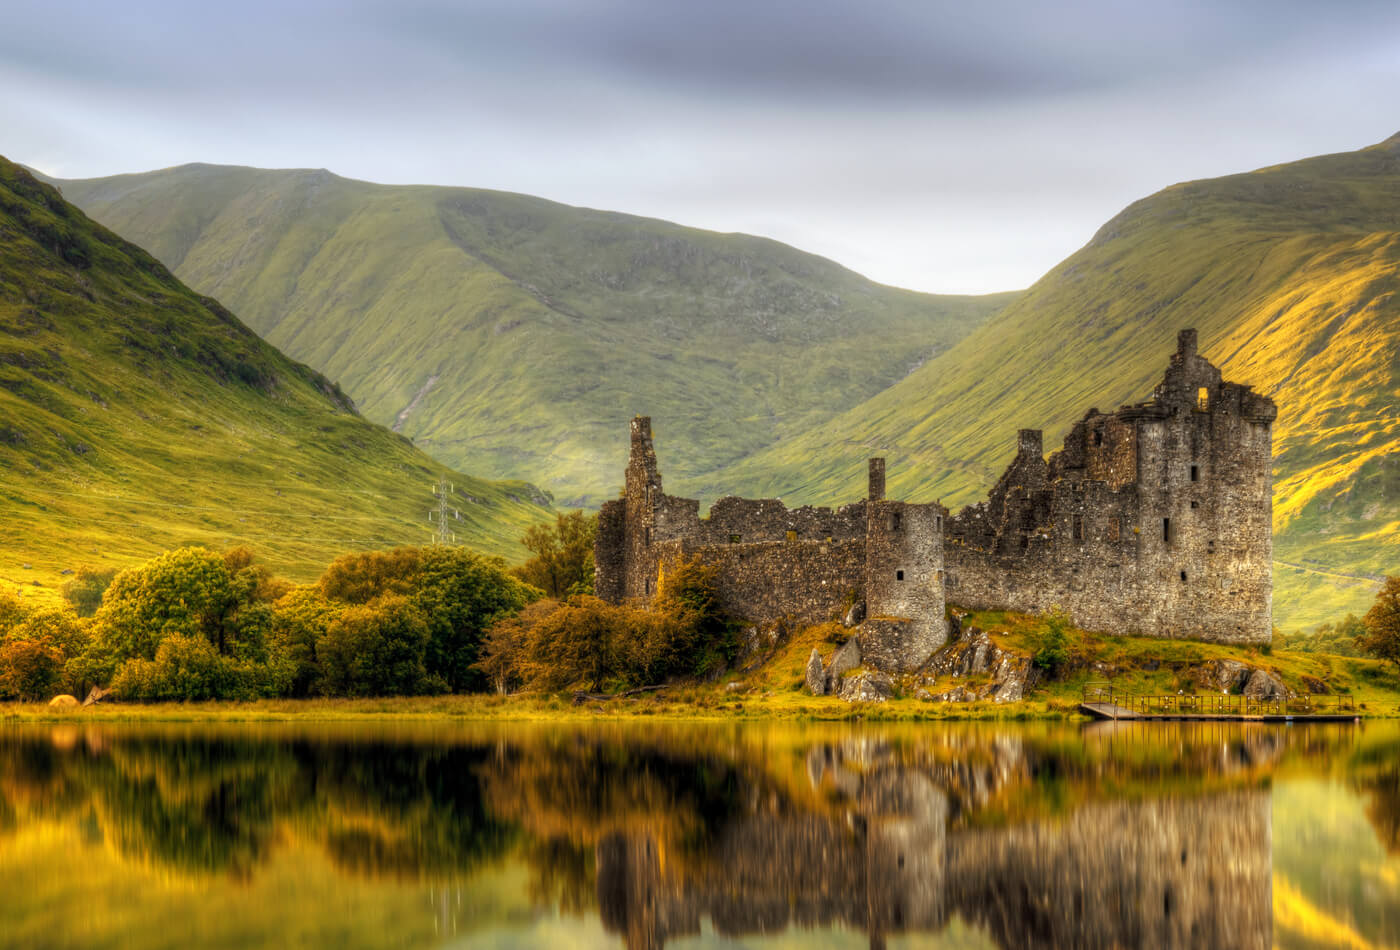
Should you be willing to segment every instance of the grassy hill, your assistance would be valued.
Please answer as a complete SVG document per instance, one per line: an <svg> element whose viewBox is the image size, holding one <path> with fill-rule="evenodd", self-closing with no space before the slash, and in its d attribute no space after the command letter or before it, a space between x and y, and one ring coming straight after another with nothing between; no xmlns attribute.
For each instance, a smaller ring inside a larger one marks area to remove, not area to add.
<svg viewBox="0 0 1400 950"><path fill-rule="evenodd" d="M188 284L227 303L265 339L341 383L367 417L396 429L443 462L491 476L527 478L569 504L597 504L617 491L626 450L626 419L649 413L672 447L666 471L678 489L785 436L806 430L878 393L971 331L1013 296L939 297L877 285L825 259L758 237L702 231L620 214L570 207L523 195L459 188L375 185L317 172L191 165L143 174L59 183L66 197L116 231L148 248Z"/></svg>
<svg viewBox="0 0 1400 950"><path fill-rule="evenodd" d="M312 578L329 559L350 549L426 542L432 484L442 475L455 480L461 539L488 552L523 555L516 542L524 527L549 515L530 498L539 492L523 482L495 483L453 474L402 438L356 415L347 398L323 376L275 351L219 304L186 288L157 260L93 222L19 167L0 158L0 586L52 592L68 569L126 564L183 543L249 544L277 571L296 578Z"/></svg>
<svg viewBox="0 0 1400 950"><path fill-rule="evenodd" d="M1228 379L1252 384L1280 406L1275 429L1275 620L1288 631L1368 607L1378 575L1400 571L1400 166L1399 136L1359 152L1325 156L1224 178L1179 184L1134 204L1106 224L1087 246L1064 261L977 331L891 388L839 417L718 473L707 488L817 501L859 498L864 456L882 453L890 458L890 488L893 495L958 505L982 498L1013 455L1017 427L1044 427L1049 450L1090 406L1107 409L1146 397L1160 377L1180 328L1198 327L1202 353L1222 367ZM675 451L662 441L663 462Z"/></svg>

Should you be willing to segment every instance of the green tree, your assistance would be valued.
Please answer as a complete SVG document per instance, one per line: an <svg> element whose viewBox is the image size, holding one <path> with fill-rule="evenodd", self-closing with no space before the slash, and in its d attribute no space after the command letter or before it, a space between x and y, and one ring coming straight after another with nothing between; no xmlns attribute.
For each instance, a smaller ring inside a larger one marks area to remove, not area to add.
<svg viewBox="0 0 1400 950"><path fill-rule="evenodd" d="M279 599L273 607L271 637L274 651L286 657L292 666L291 681L288 687L290 695L301 697L310 695L321 674L316 645L325 635L331 623L343 608L328 601L317 584L294 588Z"/></svg>
<svg viewBox="0 0 1400 950"><path fill-rule="evenodd" d="M1366 652L1377 658L1392 664L1400 671L1400 575L1387 577L1378 593L1376 600L1363 619L1365 633L1357 639L1358 646Z"/></svg>
<svg viewBox="0 0 1400 950"><path fill-rule="evenodd" d="M153 660L159 644L169 635L203 636L222 653L230 637L229 623L236 601L232 579L222 557L203 548L193 547L167 552L139 567L120 572L108 589L95 618L97 637L104 652L120 660L135 658Z"/></svg>
<svg viewBox="0 0 1400 950"><path fill-rule="evenodd" d="M508 574L503 560L485 558L464 548L436 546L423 550L410 600L427 621L429 633L425 662L429 674L443 679L453 692L486 688L485 676L476 666L487 629L500 617L517 612L539 594Z"/></svg>
<svg viewBox="0 0 1400 950"><path fill-rule="evenodd" d="M1034 665L1052 677L1058 674L1068 660L1067 632L1071 624L1069 615L1059 605L1052 605L1051 609L1043 616L1044 627L1032 659Z"/></svg>
<svg viewBox="0 0 1400 950"><path fill-rule="evenodd" d="M104 594L117 574L116 569L104 569L100 570L88 567L82 567L63 585L62 595L80 617L92 617L101 605Z"/></svg>
<svg viewBox="0 0 1400 950"><path fill-rule="evenodd" d="M411 695L440 690L428 676L424 661L429 635L427 621L407 597L392 594L379 597L371 604L347 607L331 621L316 648L324 679L320 690L331 695L360 696Z"/></svg>
<svg viewBox="0 0 1400 950"><path fill-rule="evenodd" d="M551 598L560 599L572 594L592 594L594 579L593 547L597 526L597 515L587 516L581 510L557 515L555 523L531 526L520 541L535 556L514 570L515 575L526 583L542 591Z"/></svg>

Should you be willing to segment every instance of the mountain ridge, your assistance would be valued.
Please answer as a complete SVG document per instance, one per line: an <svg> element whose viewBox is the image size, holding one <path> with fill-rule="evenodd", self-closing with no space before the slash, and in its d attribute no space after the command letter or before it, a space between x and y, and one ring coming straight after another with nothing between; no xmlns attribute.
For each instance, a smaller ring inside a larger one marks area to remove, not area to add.
<svg viewBox="0 0 1400 950"><path fill-rule="evenodd" d="M191 284L226 301L267 340L339 381L369 418L398 428L436 457L497 476L528 477L570 504L596 504L617 488L609 460L625 450L627 418L648 408L693 449L673 472L680 484L871 396L968 332L1012 295L937 297L877 284L835 262L759 236L700 230L653 219L483 189L363 183L322 172L188 165L107 179L58 181L65 194L119 231L142 242Z"/></svg>

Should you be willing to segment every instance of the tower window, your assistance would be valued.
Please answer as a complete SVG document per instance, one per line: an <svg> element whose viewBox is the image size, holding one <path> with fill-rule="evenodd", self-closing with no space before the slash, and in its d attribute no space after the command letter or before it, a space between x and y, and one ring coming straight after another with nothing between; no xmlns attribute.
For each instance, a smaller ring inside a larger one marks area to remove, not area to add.
<svg viewBox="0 0 1400 950"><path fill-rule="evenodd" d="M1180 578L1183 583L1187 581L1187 573L1184 571L1180 571Z"/></svg>
<svg viewBox="0 0 1400 950"><path fill-rule="evenodd" d="M736 544L741 542L741 535L737 534L729 534L729 543Z"/></svg>
<svg viewBox="0 0 1400 950"><path fill-rule="evenodd" d="M1166 543L1170 543L1172 539L1170 518L1162 518L1162 540Z"/></svg>
<svg viewBox="0 0 1400 950"><path fill-rule="evenodd" d="M1081 515L1074 515L1072 521L1072 528L1073 540L1080 541L1084 540L1083 518Z"/></svg>
<svg viewBox="0 0 1400 950"><path fill-rule="evenodd" d="M644 529L644 543L650 544L652 539L652 530L650 526L649 526Z"/></svg>
<svg viewBox="0 0 1400 950"><path fill-rule="evenodd" d="M1189 476L1191 482L1197 482L1199 479L1199 470L1198 465L1190 465Z"/></svg>
<svg viewBox="0 0 1400 950"><path fill-rule="evenodd" d="M1102 430L1095 430L1093 433L1093 445L1096 447L1103 445L1104 435Z"/></svg>
<svg viewBox="0 0 1400 950"><path fill-rule="evenodd" d="M797 531L793 530L786 530L786 540L790 542L796 541L798 536Z"/></svg>
<svg viewBox="0 0 1400 950"><path fill-rule="evenodd" d="M900 513L896 512L891 514L891 530L896 531L900 530L901 524L901 517Z"/></svg>
<svg viewBox="0 0 1400 950"><path fill-rule="evenodd" d="M1199 387L1197 395L1197 410L1204 412L1209 410L1209 401L1210 397L1208 387Z"/></svg>
<svg viewBox="0 0 1400 950"><path fill-rule="evenodd" d="M904 570L896 570L896 581L904 581Z"/></svg>

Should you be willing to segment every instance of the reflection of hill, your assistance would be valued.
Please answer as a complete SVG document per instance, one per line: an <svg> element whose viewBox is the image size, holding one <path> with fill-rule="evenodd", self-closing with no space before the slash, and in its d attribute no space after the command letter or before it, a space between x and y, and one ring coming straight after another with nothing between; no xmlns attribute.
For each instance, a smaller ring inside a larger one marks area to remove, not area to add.
<svg viewBox="0 0 1400 950"><path fill-rule="evenodd" d="M1001 946L1268 946L1271 941L1271 779L1304 764L1313 772L1342 765L1381 830L1392 829L1397 800L1393 744L1365 743L1345 730L1159 726L1104 730L968 728L869 729L530 727L325 732L290 729L109 729L80 733L24 729L0 732L0 867L14 831L57 823L127 863L203 888L252 884L297 853L358 884L419 882L459 890L489 868L510 868L533 906L591 915L632 947L656 947L708 925L725 937L829 925L864 931L877 945L886 935L942 929L956 917Z"/></svg>

